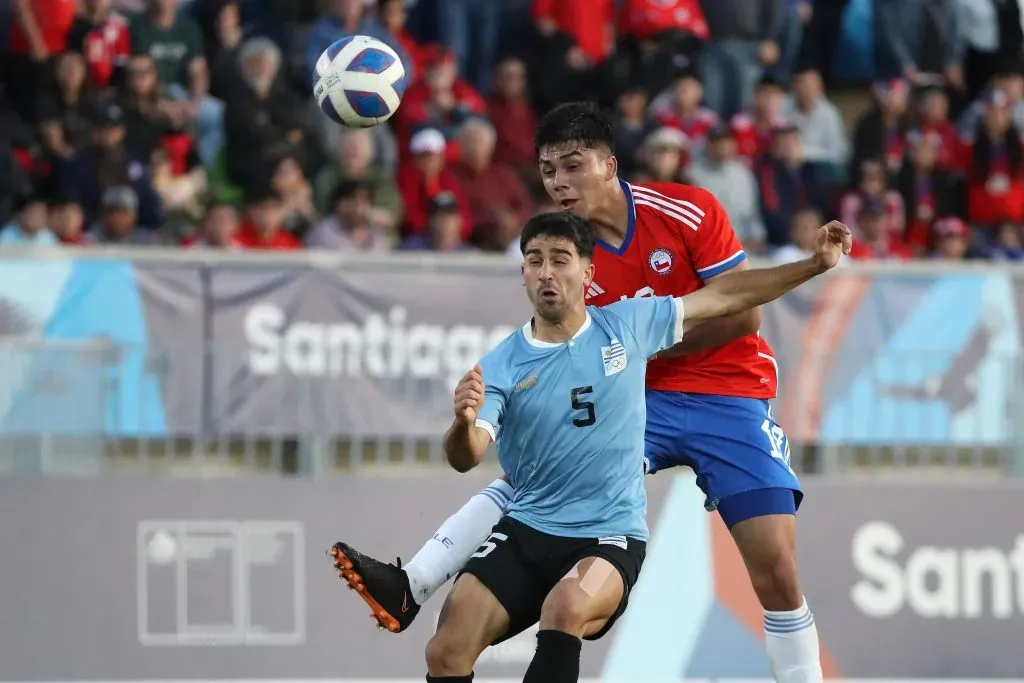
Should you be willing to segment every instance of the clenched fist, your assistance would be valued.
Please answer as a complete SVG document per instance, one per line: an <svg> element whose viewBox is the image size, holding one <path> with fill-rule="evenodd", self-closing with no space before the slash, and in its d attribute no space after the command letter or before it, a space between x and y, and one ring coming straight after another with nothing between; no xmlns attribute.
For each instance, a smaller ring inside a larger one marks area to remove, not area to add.
<svg viewBox="0 0 1024 683"><path fill-rule="evenodd" d="M482 369L478 363L474 368L465 374L457 385L454 395L454 410L457 422L467 425L474 425L479 411L484 399L484 384L482 374Z"/></svg>

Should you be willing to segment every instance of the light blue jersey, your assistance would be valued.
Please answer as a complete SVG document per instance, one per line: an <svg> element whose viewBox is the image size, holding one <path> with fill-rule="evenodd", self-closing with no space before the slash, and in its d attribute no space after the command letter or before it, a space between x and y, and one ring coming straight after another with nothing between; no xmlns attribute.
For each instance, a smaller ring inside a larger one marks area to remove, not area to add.
<svg viewBox="0 0 1024 683"><path fill-rule="evenodd" d="M586 322L571 340L557 344L533 339L530 322L512 334L481 360L486 395L476 423L495 437L501 466L510 478L516 493L506 512L511 517L542 532L560 536L592 538L626 535L641 540L647 540L646 499L643 477L646 361L651 355L678 342L682 335L683 308L672 296L626 299L601 308L588 307Z"/></svg>

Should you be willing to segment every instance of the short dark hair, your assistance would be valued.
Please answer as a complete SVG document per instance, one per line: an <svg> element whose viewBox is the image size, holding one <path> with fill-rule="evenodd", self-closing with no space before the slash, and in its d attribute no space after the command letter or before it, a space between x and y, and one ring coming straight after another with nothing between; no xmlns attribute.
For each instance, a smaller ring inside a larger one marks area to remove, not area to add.
<svg viewBox="0 0 1024 683"><path fill-rule="evenodd" d="M568 212L560 211L539 214L531 218L526 224L521 234L520 243L520 251L525 255L527 245L531 240L540 236L546 236L565 239L573 243L580 257L592 261L595 247L595 237L592 227L587 221Z"/></svg>
<svg viewBox="0 0 1024 683"><path fill-rule="evenodd" d="M538 155L544 147L569 143L575 143L586 149L602 146L610 151L614 150L614 125L610 116L593 103L585 102L575 102L559 105L543 116L537 126L535 134L535 151Z"/></svg>

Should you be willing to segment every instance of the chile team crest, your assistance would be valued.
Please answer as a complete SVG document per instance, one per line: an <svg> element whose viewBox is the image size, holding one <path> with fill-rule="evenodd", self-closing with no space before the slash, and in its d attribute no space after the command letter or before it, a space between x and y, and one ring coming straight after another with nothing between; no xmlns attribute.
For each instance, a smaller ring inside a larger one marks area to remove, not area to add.
<svg viewBox="0 0 1024 683"><path fill-rule="evenodd" d="M673 256L671 252L664 248L657 248L649 255L649 264L652 270L656 273L664 276L671 272L674 266Z"/></svg>

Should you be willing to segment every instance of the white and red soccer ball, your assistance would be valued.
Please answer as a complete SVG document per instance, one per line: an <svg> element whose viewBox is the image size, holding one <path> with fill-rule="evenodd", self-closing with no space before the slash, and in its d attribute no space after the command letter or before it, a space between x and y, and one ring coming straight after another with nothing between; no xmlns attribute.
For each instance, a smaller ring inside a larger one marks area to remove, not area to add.
<svg viewBox="0 0 1024 683"><path fill-rule="evenodd" d="M348 127L367 128L383 123L393 116L399 107L407 85L407 73L399 55L389 46L377 39L363 35L355 35L336 41L323 52L316 64L316 81L313 92L318 104L324 113L335 122Z"/></svg>

